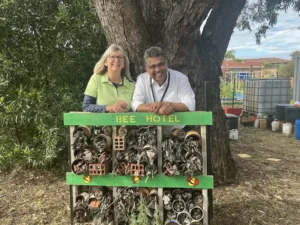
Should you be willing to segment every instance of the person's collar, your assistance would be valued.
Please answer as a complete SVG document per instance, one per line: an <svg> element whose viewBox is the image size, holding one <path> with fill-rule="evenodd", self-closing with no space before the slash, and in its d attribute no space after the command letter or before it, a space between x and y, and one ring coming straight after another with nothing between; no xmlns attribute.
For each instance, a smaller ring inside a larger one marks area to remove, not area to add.
<svg viewBox="0 0 300 225"><path fill-rule="evenodd" d="M108 77L108 75L106 72L105 74L101 76L100 74L101 78L101 82L104 83L109 83L110 81Z"/></svg>
<svg viewBox="0 0 300 225"><path fill-rule="evenodd" d="M122 75L122 84L118 85L121 86L128 86L128 82L127 77L126 79L124 75Z"/></svg>
<svg viewBox="0 0 300 225"><path fill-rule="evenodd" d="M112 85L112 83L109 78L107 73L104 75L100 77L102 77L101 80L102 83L111 83ZM120 86L124 86L122 85L126 86L128 85L127 81L128 83L127 78L126 80L122 74L122 83L118 85Z"/></svg>

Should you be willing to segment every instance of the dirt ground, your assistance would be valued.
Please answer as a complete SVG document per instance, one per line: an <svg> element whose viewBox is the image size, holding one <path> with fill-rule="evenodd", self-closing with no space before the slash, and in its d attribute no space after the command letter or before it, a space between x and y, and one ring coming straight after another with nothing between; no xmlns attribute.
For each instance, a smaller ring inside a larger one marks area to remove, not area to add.
<svg viewBox="0 0 300 225"><path fill-rule="evenodd" d="M274 133L269 130L263 130L245 127L239 130L240 140L231 142L233 156L236 161L238 174L235 184L228 186L215 187L214 192L214 217L212 225L294 225L300 224L300 141L295 139L294 135L290 137L285 136L280 133ZM21 172L17 170L9 174L0 174L0 180L1 184L0 189L0 225L26 225L49 224L70 224L69 192L69 188L65 183L65 177L55 175L50 172ZM247 154L252 157L244 158L238 156L238 154Z"/></svg>
<svg viewBox="0 0 300 225"><path fill-rule="evenodd" d="M294 135L289 137L285 136L281 133L275 133L269 130L256 129L252 127L247 127L239 129L240 140L231 142L232 155L236 161L237 167L237 183L230 186L218 187L214 190L214 221L213 225L296 225L300 224L300 141L295 139ZM241 158L237 154L248 154L252 158ZM270 161L270 159L280 159L280 161Z"/></svg>

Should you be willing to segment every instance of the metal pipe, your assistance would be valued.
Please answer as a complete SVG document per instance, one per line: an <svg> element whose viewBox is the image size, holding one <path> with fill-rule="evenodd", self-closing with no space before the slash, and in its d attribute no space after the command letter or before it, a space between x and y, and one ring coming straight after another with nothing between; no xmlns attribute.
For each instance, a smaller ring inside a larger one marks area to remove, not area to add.
<svg viewBox="0 0 300 225"><path fill-rule="evenodd" d="M80 175L86 173L87 173L87 166L84 160L82 159L78 159L74 160L71 167L72 167L72 170L75 174Z"/></svg>
<svg viewBox="0 0 300 225"><path fill-rule="evenodd" d="M185 225L190 225L191 221L191 218L188 212L182 212L178 214L177 219L180 224Z"/></svg>
<svg viewBox="0 0 300 225"><path fill-rule="evenodd" d="M182 200L176 200L174 201L173 202L172 207L175 212L180 213L184 211L185 209L185 202Z"/></svg>
<svg viewBox="0 0 300 225"><path fill-rule="evenodd" d="M189 213L191 217L193 220L193 221L197 222L202 220L203 218L203 211L201 207L195 206L197 207L192 208Z"/></svg>
<svg viewBox="0 0 300 225"><path fill-rule="evenodd" d="M76 197L76 202L83 202L81 203L87 202L90 196L89 193L85 192L83 192L77 196Z"/></svg>
<svg viewBox="0 0 300 225"><path fill-rule="evenodd" d="M193 198L195 205L200 206L202 205L203 200L203 196L201 192L199 191L198 191L194 193Z"/></svg>
<svg viewBox="0 0 300 225"><path fill-rule="evenodd" d="M182 140L184 139L186 134L184 130L178 128L174 128L176 129L173 129L171 134L172 134L173 137L179 139L177 140Z"/></svg>
<svg viewBox="0 0 300 225"><path fill-rule="evenodd" d="M99 198L98 200L94 194L92 194L88 200L88 204L89 208L93 209L98 208L99 208L100 204Z"/></svg>

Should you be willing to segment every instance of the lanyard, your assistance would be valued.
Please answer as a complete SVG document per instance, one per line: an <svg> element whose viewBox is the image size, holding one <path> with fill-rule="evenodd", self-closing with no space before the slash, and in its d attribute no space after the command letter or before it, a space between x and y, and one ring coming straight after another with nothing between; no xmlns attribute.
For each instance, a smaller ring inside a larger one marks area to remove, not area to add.
<svg viewBox="0 0 300 225"><path fill-rule="evenodd" d="M170 74L168 71L168 77L167 86L160 101L161 102L162 102L164 98L169 87L170 81ZM156 102L156 100L154 94L152 83L152 79L150 76L150 81L152 94L154 102Z"/></svg>

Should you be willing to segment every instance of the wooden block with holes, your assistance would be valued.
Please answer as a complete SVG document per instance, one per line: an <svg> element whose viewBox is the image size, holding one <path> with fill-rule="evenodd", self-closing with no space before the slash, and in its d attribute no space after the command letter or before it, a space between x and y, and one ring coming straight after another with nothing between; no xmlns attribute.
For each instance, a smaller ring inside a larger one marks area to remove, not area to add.
<svg viewBox="0 0 300 225"><path fill-rule="evenodd" d="M125 150L126 143L125 138L125 136L117 136L114 138L113 145L113 149L116 150L121 150L121 151Z"/></svg>
<svg viewBox="0 0 300 225"><path fill-rule="evenodd" d="M101 164L89 164L89 175L94 176L92 175L102 176L106 175L108 172L108 165L105 163Z"/></svg>
<svg viewBox="0 0 300 225"><path fill-rule="evenodd" d="M241 116L240 119L241 124L242 123L250 121L249 120L248 116Z"/></svg>
<svg viewBox="0 0 300 225"><path fill-rule="evenodd" d="M142 164L130 164L130 175L133 176L144 176L144 165Z"/></svg>
<svg viewBox="0 0 300 225"><path fill-rule="evenodd" d="M259 119L259 128L262 129L266 129L267 127L267 120L265 119Z"/></svg>

